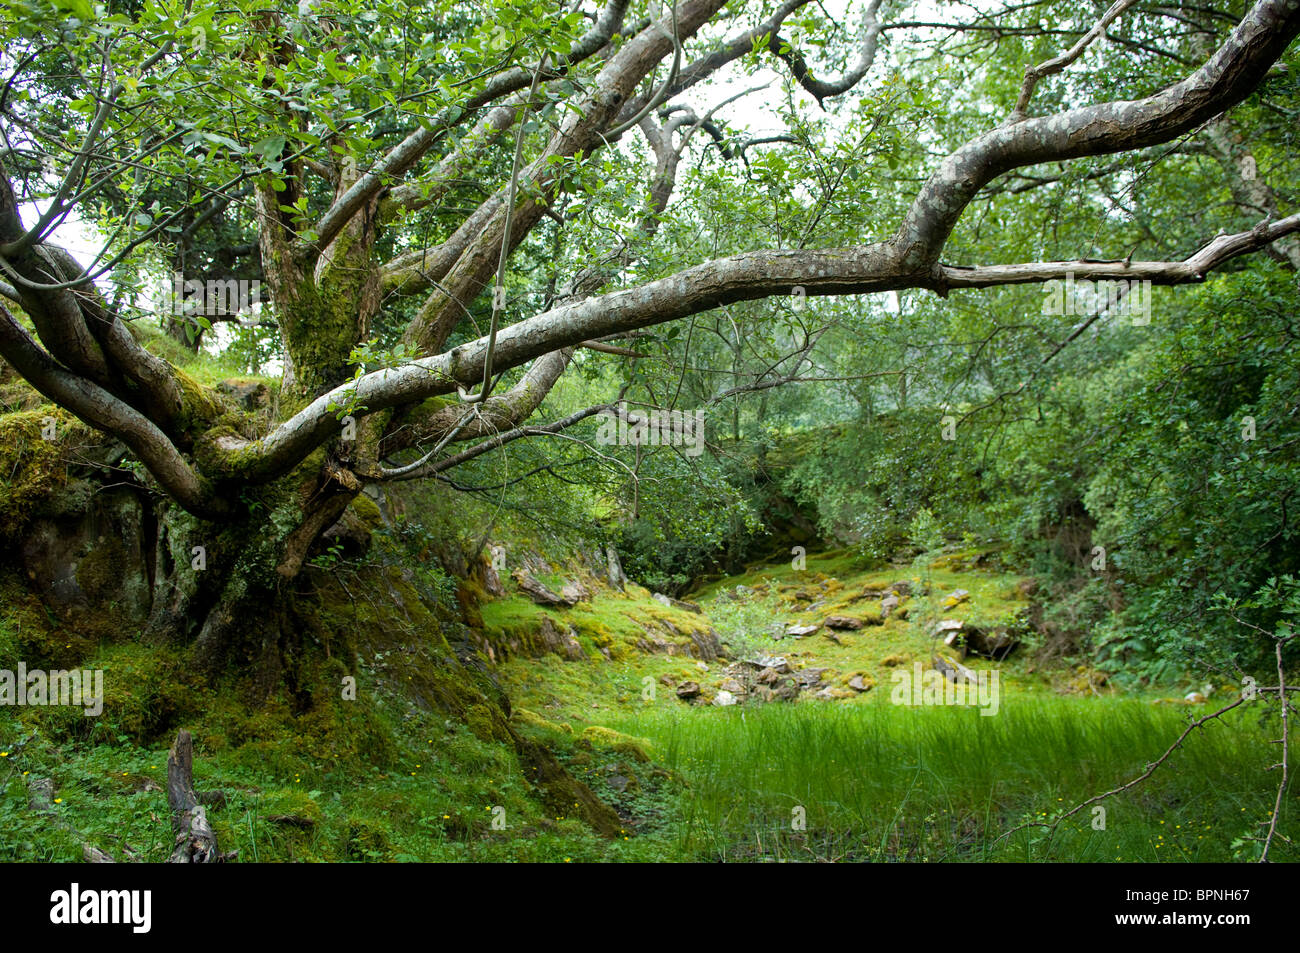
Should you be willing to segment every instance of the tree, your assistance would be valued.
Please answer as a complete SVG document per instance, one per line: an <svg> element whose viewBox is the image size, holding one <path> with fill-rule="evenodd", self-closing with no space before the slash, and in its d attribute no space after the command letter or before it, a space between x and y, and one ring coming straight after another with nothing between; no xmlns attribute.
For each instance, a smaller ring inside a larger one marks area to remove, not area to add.
<svg viewBox="0 0 1300 953"><path fill-rule="evenodd" d="M1250 230L1211 237L1189 255L1142 261L1126 248L1072 260L947 264L944 253L967 208L1012 180L1070 160L1141 153L1218 121L1217 153L1240 191L1271 201L1244 168L1242 136L1228 125L1233 107L1263 90L1300 27L1300 0L1259 0L1236 16L1116 3L1079 23L1050 6L1051 28L1014 9L962 23L918 24L879 0L867 0L852 38L798 0L759 10L700 0L634 10L629 0L559 12L527 0L498 0L490 5L303 2L294 15L247 4L18 0L3 24L0 187L0 356L49 400L126 445L167 502L163 524L178 567L201 536L219 556L208 572L178 576L153 622L193 636L204 659L222 658L241 626L276 626L275 615L252 610L276 600L365 485L426 477L530 435L558 432L607 408L597 404L541 427L527 423L582 350L628 360L638 332L750 300L1018 286L1065 278L1183 284L1300 231L1300 215L1267 218ZM880 160L862 165L881 178L855 186L899 214L868 242L807 248L805 236L757 235L745 250L670 264L653 255L692 141L738 163L790 144L813 156L782 171L808 175L779 200L794 203L819 184L807 106L793 106L796 85L825 109L858 95L858 109L843 109L843 148ZM136 325L149 254L175 265L198 240L208 263L245 258L253 245L283 353L283 384L273 420L246 414L148 349ZM909 112L890 91L898 76L876 67L883 35L927 29L920 42L942 51L943 37L992 35L1017 46L1022 79L958 121L933 105ZM789 78L781 135L740 138L715 119L731 95L700 116L686 102L733 66L775 59ZM1070 67L1105 44L1123 48L1139 95L1097 100L1068 80ZM52 242L53 230L75 213L112 235L100 258L86 266ZM798 377L800 362L775 375L752 374L741 389L760 390ZM820 46L839 79L821 80L799 47ZM1163 47L1147 41L1179 23L1191 29ZM807 345L806 333L773 342L792 357ZM904 139L898 129L925 117L933 126ZM863 94L862 83L880 73L877 99ZM740 336L724 337L740 370ZM117 279L111 298L93 282Z"/></svg>

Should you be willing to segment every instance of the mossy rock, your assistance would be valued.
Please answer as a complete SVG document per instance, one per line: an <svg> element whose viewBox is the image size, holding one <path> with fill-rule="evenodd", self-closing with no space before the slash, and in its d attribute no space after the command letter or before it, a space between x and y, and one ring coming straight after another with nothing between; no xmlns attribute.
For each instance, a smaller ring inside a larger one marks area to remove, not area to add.
<svg viewBox="0 0 1300 953"><path fill-rule="evenodd" d="M293 788L286 788L266 792L262 797L258 808L263 820L288 828L310 829L323 821L323 812L315 799L309 796L308 792L300 790L300 785Z"/></svg>
<svg viewBox="0 0 1300 953"><path fill-rule="evenodd" d="M350 817L347 822L344 846L344 854L349 860L376 862L390 860L392 848L388 832L380 823L366 817Z"/></svg>
<svg viewBox="0 0 1300 953"><path fill-rule="evenodd" d="M598 747L613 751L642 763L648 762L650 758L647 751L651 746L648 740L631 736L606 727L593 725L583 730L578 743L588 747Z"/></svg>
<svg viewBox="0 0 1300 953"><path fill-rule="evenodd" d="M567 723L560 724L550 721L538 714L527 709L515 708L511 716L514 721L522 725L562 734L572 734L572 727Z"/></svg>

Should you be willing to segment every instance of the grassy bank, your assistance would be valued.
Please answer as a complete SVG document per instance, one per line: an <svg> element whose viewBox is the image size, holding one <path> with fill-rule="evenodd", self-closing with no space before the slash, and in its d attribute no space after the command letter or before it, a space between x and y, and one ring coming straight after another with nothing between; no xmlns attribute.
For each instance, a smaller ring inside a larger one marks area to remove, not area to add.
<svg viewBox="0 0 1300 953"><path fill-rule="evenodd" d="M993 838L1024 821L1051 821L1056 814L1136 776L1168 747L1185 725L1186 711L1125 698L1020 697L1006 703L996 717L983 717L970 708L912 708L891 705L853 706L770 705L746 711L653 709L615 719L610 726L652 741L657 758L688 780L678 844L679 853L723 860L796 859L965 861L1038 859L1093 862L1226 861L1252 858L1261 821L1268 821L1277 778L1263 769L1275 758L1276 726L1261 728L1252 716L1230 717L1196 732L1146 783L1106 801L1105 829L1096 829L1090 808L1065 821L1048 844L1041 829L1034 827L994 844ZM1293 807L1280 829L1294 839L1297 833ZM807 829L791 829L802 807Z"/></svg>

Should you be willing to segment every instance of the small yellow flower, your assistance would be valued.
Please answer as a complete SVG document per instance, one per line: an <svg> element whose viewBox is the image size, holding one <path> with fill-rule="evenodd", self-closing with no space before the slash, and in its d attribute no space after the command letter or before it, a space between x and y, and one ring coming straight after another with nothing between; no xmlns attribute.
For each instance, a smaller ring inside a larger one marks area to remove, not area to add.
<svg viewBox="0 0 1300 953"><path fill-rule="evenodd" d="M4 752L0 752L0 757L7 757L9 756L9 752L5 751Z"/></svg>
<svg viewBox="0 0 1300 953"><path fill-rule="evenodd" d="M62 798L55 798L53 803L57 804L62 803Z"/></svg>

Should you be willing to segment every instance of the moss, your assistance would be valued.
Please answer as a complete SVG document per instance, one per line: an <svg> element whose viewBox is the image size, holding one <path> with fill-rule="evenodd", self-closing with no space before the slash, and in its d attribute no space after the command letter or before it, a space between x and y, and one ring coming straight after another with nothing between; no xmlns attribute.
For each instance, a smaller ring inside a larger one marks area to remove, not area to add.
<svg viewBox="0 0 1300 953"><path fill-rule="evenodd" d="M593 725L584 729L579 741L590 747L599 747L611 750L642 763L648 762L650 758L647 749L651 746L647 740L636 738L602 726Z"/></svg>
<svg viewBox="0 0 1300 953"><path fill-rule="evenodd" d="M512 719L522 725L540 729L558 734L572 734L572 727L567 723L557 723L550 721L527 709L515 708L512 713Z"/></svg>
<svg viewBox="0 0 1300 953"><path fill-rule="evenodd" d="M175 368L174 375L180 390L182 406L177 422L182 431L205 429L210 423L230 414L232 409L217 392L206 387L185 371Z"/></svg>
<svg viewBox="0 0 1300 953"><path fill-rule="evenodd" d="M355 515L367 526L372 529L379 528L383 524L382 514L377 504L369 497L363 494L358 494L349 506Z"/></svg>
<svg viewBox="0 0 1300 953"><path fill-rule="evenodd" d="M484 704L476 704L468 707L463 714L466 725L476 737L484 741L512 742L512 737L500 710Z"/></svg>
<svg viewBox="0 0 1300 953"><path fill-rule="evenodd" d="M379 823L369 818L353 817L347 820L344 848L344 853L347 859L357 861L381 861L390 859L392 848L388 831Z"/></svg>
<svg viewBox="0 0 1300 953"><path fill-rule="evenodd" d="M0 512L0 539L18 539L32 519L67 482L65 452L88 435L88 429L64 412L48 404L37 409L0 415ZM47 426L52 423L54 439L46 439Z"/></svg>
<svg viewBox="0 0 1300 953"><path fill-rule="evenodd" d="M297 827L313 827L322 821L323 815L320 806L310 793L297 788L284 788L266 792L262 795L260 809L265 818L274 823Z"/></svg>

